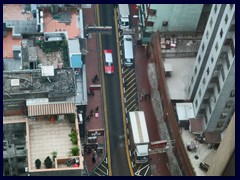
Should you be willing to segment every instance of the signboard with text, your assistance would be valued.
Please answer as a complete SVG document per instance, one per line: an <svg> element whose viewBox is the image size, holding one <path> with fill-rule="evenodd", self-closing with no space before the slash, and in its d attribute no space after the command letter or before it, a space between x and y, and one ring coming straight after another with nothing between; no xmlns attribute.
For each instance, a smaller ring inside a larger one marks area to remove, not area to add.
<svg viewBox="0 0 240 180"><path fill-rule="evenodd" d="M94 137L99 136L104 136L104 129L91 129L93 130L88 130L88 137L93 137L96 136Z"/></svg>

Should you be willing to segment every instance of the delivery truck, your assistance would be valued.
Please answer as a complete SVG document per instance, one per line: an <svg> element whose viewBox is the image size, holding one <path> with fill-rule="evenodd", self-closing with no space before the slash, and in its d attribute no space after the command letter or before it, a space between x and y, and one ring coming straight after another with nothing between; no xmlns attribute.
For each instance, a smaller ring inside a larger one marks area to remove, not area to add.
<svg viewBox="0 0 240 180"><path fill-rule="evenodd" d="M149 137L146 122L144 112L142 111L133 111L128 113L128 117L130 121L130 127L132 147L134 150L134 155L135 163L137 164L142 163L146 163L148 162L149 150L149 142L150 144Z"/></svg>

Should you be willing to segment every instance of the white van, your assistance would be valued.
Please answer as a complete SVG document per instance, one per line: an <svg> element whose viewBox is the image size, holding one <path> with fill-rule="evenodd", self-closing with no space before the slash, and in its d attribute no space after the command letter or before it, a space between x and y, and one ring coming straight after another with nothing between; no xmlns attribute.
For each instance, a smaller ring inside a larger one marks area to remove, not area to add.
<svg viewBox="0 0 240 180"><path fill-rule="evenodd" d="M129 9L129 5L127 4L119 4L118 7L118 19L120 27L120 29L125 29L129 28L129 18L130 14Z"/></svg>
<svg viewBox="0 0 240 180"><path fill-rule="evenodd" d="M124 48L124 63L123 61L124 66L128 66L128 67L133 65L134 63L133 45L133 40L131 35L125 35L123 36Z"/></svg>

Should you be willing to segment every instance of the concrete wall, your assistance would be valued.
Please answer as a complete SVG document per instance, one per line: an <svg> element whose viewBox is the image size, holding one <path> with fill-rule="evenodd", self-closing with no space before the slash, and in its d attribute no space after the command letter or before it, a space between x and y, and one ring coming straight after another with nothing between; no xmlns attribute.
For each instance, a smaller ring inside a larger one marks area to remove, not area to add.
<svg viewBox="0 0 240 180"><path fill-rule="evenodd" d="M216 154L213 160L213 162L209 169L207 173L208 176L221 176L224 171L227 167L228 163L232 156L235 151L235 114L234 114L226 130L225 135L221 142ZM235 165L234 168L235 170Z"/></svg>
<svg viewBox="0 0 240 180"><path fill-rule="evenodd" d="M154 29L155 33L158 29L160 32L173 31L181 31L179 32L186 31L196 31L197 26L199 21L203 6L203 4L151 4L149 9L153 9L157 10L156 19L154 25ZM168 21L168 25L167 27L163 27L162 25L163 21Z"/></svg>

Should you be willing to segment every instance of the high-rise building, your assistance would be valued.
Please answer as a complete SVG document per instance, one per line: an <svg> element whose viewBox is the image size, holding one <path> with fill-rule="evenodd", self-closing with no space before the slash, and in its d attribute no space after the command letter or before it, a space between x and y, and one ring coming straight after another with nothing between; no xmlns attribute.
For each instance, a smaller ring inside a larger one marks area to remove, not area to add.
<svg viewBox="0 0 240 180"><path fill-rule="evenodd" d="M195 116L204 120L205 128L204 127L205 132L222 131L228 124L232 116L235 109L235 4L213 4L202 39L193 68L193 72L188 89L188 96L191 101L193 101Z"/></svg>
<svg viewBox="0 0 240 180"><path fill-rule="evenodd" d="M178 33L199 32L199 30L204 28L209 12L209 5L197 4L139 4L138 6L139 20L139 24L141 28L141 32L140 36L143 44L148 44L150 40L151 34L154 32L159 31L163 33Z"/></svg>

